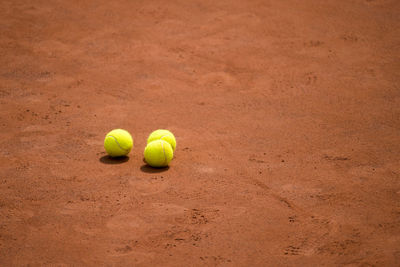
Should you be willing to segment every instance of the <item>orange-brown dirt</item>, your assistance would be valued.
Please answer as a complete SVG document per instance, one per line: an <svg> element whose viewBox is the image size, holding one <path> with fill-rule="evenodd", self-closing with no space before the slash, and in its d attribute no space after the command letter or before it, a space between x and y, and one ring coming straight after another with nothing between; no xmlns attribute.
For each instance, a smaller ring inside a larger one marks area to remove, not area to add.
<svg viewBox="0 0 400 267"><path fill-rule="evenodd" d="M41 1L1 0L0 8L0 266L307 266L394 266L400 264L400 56L400 2L396 0L339 0L229 1L190 0ZM168 128L176 135L178 144L175 158L168 169L152 169L143 163L143 153L147 135L156 128ZM105 155L102 142L105 134L113 128L125 128L134 136L135 146L128 159L112 160Z"/></svg>

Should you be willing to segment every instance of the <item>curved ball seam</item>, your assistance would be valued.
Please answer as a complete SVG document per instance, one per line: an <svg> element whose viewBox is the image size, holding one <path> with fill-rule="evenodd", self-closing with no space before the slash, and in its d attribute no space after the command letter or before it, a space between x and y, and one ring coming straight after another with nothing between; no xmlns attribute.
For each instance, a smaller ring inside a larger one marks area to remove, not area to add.
<svg viewBox="0 0 400 267"><path fill-rule="evenodd" d="M163 165L166 165L164 164L168 161L167 160L164 147L163 144L163 142L161 142L163 152L164 156L164 160Z"/></svg>
<svg viewBox="0 0 400 267"><path fill-rule="evenodd" d="M165 140L162 138L167 137L171 136L168 134L166 134L162 136L161 135L160 140L164 140L163 141ZM174 151L174 146L173 148L172 144L170 144L173 149ZM165 142L170 143L168 141Z"/></svg>
<svg viewBox="0 0 400 267"><path fill-rule="evenodd" d="M130 149L125 149L121 147L121 146L115 137L111 135L107 135L107 137L112 137L115 141L120 149L125 150L123 151L127 151Z"/></svg>

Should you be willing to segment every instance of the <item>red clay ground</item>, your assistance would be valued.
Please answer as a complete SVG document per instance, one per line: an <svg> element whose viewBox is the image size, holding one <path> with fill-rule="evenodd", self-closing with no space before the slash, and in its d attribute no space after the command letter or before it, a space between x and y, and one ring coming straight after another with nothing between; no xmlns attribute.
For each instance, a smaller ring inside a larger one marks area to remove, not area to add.
<svg viewBox="0 0 400 267"><path fill-rule="evenodd" d="M30 1L2 0L0 7L0 262L1 266L225 266L345 266L394 266L400 263L400 93L399 82L400 60L400 2L396 0L220 1L122 1ZM177 137L178 145L175 158L169 169L156 171L143 164L142 155L147 135L157 128L169 128ZM126 161L112 161L105 156L102 139L112 128L124 128L131 132L135 141L134 149Z"/></svg>

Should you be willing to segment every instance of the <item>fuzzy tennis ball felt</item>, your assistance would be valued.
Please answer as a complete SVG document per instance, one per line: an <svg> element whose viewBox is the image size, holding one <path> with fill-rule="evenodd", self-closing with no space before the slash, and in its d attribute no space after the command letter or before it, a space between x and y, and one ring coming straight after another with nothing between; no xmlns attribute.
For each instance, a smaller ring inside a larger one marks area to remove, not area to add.
<svg viewBox="0 0 400 267"><path fill-rule="evenodd" d="M107 153L112 157L124 156L128 154L132 148L133 146L133 140L131 135L126 130L120 129L114 129L107 134L104 141L104 147Z"/></svg>
<svg viewBox="0 0 400 267"><path fill-rule="evenodd" d="M171 146L174 152L176 148L176 141L175 137L170 131L162 129L160 129L155 131L154 131L150 134L148 138L147 143L149 143L155 140L162 140L168 142Z"/></svg>
<svg viewBox="0 0 400 267"><path fill-rule="evenodd" d="M165 167L169 164L173 157L173 151L172 147L168 142L161 140L156 140L147 144L147 145L144 151L144 156L145 160L150 166L155 167Z"/></svg>

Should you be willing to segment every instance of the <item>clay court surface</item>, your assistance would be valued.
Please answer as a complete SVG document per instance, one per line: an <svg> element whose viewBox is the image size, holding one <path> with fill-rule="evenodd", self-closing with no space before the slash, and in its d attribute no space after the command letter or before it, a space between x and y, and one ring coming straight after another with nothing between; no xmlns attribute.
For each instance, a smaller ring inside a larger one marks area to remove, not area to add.
<svg viewBox="0 0 400 267"><path fill-rule="evenodd" d="M0 266L399 266L400 262L400 2L395 0L300 0L127 1L0 1ZM171 130L177 138L175 158L168 169L152 169L143 162L143 152L148 134L159 127ZM103 142L105 134L113 128L124 128L132 134L135 144L128 158L113 161L104 153Z"/></svg>

